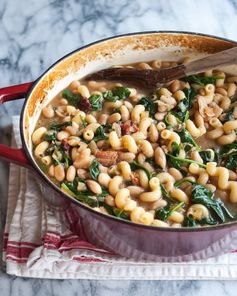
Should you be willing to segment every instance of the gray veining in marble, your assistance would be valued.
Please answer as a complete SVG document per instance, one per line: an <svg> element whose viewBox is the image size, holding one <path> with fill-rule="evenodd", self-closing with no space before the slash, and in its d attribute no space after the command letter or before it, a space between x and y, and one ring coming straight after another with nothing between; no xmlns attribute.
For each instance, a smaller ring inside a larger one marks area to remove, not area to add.
<svg viewBox="0 0 237 296"><path fill-rule="evenodd" d="M42 0L0 0L0 87L34 80L54 62L59 58L80 46L102 38L127 32L157 30L178 30L191 31L211 34L237 40L237 0L231 0L113 0L78 0L70 1L56 0L52 1ZM6 275L0 265L0 295L7 296L23 295L27 296L38 295L127 295L128 291L130 295L190 295L201 296L207 293L217 296L225 295L227 296L236 295L237 287L237 282L231 281L125 281L58 280L23 279ZM11 121L11 115L20 113L22 101L8 103L0 107L0 143L10 143ZM0 162L0 237L2 237L2 229L5 221L8 174L8 164Z"/></svg>

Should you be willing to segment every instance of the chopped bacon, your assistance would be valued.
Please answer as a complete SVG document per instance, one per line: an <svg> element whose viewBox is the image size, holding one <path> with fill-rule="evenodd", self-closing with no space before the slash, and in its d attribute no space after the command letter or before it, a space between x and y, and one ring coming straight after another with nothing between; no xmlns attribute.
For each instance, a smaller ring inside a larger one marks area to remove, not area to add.
<svg viewBox="0 0 237 296"><path fill-rule="evenodd" d="M139 173L137 172L132 172L131 175L131 181L133 185L139 185Z"/></svg>
<svg viewBox="0 0 237 296"><path fill-rule="evenodd" d="M84 97L81 97L79 103L79 107L82 111L87 112L91 110L91 104L88 98Z"/></svg>
<svg viewBox="0 0 237 296"><path fill-rule="evenodd" d="M65 137L62 141L62 145L64 149L65 150L69 151L70 149L70 145L68 143L68 139L66 138Z"/></svg>
<svg viewBox="0 0 237 296"><path fill-rule="evenodd" d="M137 132L138 130L138 129L137 125L130 120L127 121L121 125L121 131L122 135L126 135Z"/></svg>
<svg viewBox="0 0 237 296"><path fill-rule="evenodd" d="M118 152L109 150L105 151L103 151L99 150L95 155L98 161L104 166L108 167L113 165L117 163L116 162L118 157Z"/></svg>

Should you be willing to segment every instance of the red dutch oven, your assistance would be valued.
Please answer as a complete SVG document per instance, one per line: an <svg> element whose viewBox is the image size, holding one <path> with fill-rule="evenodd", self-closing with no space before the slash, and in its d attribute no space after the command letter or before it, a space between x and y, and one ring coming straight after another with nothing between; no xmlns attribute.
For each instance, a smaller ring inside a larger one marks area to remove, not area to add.
<svg viewBox="0 0 237 296"><path fill-rule="evenodd" d="M181 261L199 259L214 256L233 249L237 241L236 236L237 222L233 222L219 225L200 228L165 228L146 226L125 221L97 212L62 192L40 169L33 158L31 136L42 109L53 97L73 81L98 70L120 64L124 64L157 59L174 61L186 56L196 58L230 48L237 44L233 41L206 35L182 32L144 32L118 36L102 40L83 47L69 54L58 61L53 65L36 81L0 89L0 103L25 98L24 106L21 112L20 127L22 146L20 150L0 144L0 158L29 168L35 171L37 176L43 183L43 195L51 197L59 201L63 198L77 205L78 219L81 218L86 236L91 243L120 255L134 258L138 260L165 261Z"/></svg>

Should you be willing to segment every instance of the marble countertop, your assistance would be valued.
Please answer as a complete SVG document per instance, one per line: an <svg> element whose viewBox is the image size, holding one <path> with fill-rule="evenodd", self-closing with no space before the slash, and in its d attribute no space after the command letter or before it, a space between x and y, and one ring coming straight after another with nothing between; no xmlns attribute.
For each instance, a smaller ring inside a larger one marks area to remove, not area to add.
<svg viewBox="0 0 237 296"><path fill-rule="evenodd" d="M131 1L125 0L108 1L104 0L75 0L71 1L55 0L0 0L0 87L34 80L49 66L59 58L80 46L105 37L128 32L158 30L179 30L206 33L237 40L237 0L231 0L172 0L135 0ZM67 294L84 295L127 295L127 290L131 295L145 295L149 290L149 295L206 295L207 290L216 296L223 295L236 295L237 282L233 281L125 281L59 280L24 279L6 275L0 264L0 279L1 295L7 296L22 295L63 295ZM8 103L0 107L0 142L9 144L11 135L11 116L20 113L22 101ZM0 236L1 238L6 214L6 206L8 175L8 164L0 162Z"/></svg>

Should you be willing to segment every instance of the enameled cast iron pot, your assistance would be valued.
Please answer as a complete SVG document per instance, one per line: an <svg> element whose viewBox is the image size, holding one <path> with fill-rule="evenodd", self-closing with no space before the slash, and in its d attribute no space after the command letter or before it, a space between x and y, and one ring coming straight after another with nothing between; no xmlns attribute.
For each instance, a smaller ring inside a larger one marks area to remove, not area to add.
<svg viewBox="0 0 237 296"><path fill-rule="evenodd" d="M37 173L35 177L44 182L44 195L61 201L62 197L73 202L77 205L78 217L82 217L82 221L88 240L100 247L105 248L123 256L155 261L174 261L198 259L215 255L231 249L236 241L237 222L203 228L163 228L140 225L120 220L111 216L105 215L97 212L64 194L40 169L34 159L32 153L31 135L42 108L59 92L66 87L73 80L78 79L92 72L119 64L124 64L157 59L173 61L177 60L184 56L190 56L194 58L213 53L236 46L234 41L199 34L179 32L146 32L119 36L99 41L79 49L62 58L53 65L36 81L0 89L0 103L25 97L25 102L21 113L20 128L23 149L14 149L0 144L0 157L8 161L29 167ZM237 76L237 68L234 72L233 67L228 70Z"/></svg>

